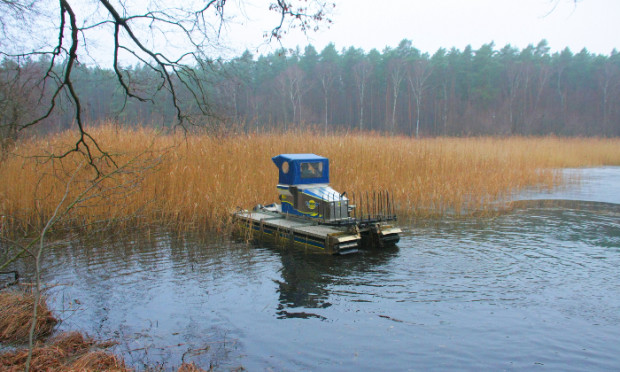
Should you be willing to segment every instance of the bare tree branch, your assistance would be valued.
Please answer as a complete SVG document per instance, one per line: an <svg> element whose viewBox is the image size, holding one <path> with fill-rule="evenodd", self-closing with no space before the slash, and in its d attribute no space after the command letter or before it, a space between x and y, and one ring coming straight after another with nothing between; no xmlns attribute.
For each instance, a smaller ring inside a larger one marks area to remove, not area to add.
<svg viewBox="0 0 620 372"><path fill-rule="evenodd" d="M56 4L31 0L0 0L0 9L9 9L5 15L0 13L1 33L6 36L8 31L16 30L14 25L29 17L37 20L38 24L54 25L56 35L37 45L0 44L0 56L15 61L18 67L27 60L38 57L47 67L40 75L36 88L39 95L36 108L16 120L18 133L41 126L64 115L65 110L69 110L78 135L73 147L53 157L63 157L73 152L82 152L99 177L98 163L102 158L114 164L110 156L89 133L84 114L84 105L80 97L81 86L74 73L80 67L80 60L86 57L96 62L101 59L101 55L90 55L90 45L106 41L100 36L105 35L110 43L108 47L95 50L106 49L118 88L122 91L121 111L131 102L154 104L157 94L167 98L174 113L174 126L187 130L186 126L204 124L217 115L213 109L212 84L204 70L212 66L206 54L208 48L218 44L226 20L225 9L241 3L231 5L225 0L189 1L185 4L169 6L152 1L134 4L118 0L99 0L74 6L74 0L58 0ZM267 8L280 14L278 23L269 35L269 39L280 39L287 29L296 27L305 32L321 22L330 22L325 16L329 10L327 3L317 0L275 0ZM154 84L143 84L134 77L131 69L121 66L128 58L145 66L153 74Z"/></svg>

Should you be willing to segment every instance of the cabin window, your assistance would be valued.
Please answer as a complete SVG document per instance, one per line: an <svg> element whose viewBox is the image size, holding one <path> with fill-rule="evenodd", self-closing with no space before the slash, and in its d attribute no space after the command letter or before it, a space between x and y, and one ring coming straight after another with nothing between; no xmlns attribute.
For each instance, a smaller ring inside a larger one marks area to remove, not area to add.
<svg viewBox="0 0 620 372"><path fill-rule="evenodd" d="M283 173L286 174L288 173L289 169L289 163L286 161L285 160L282 164L281 168Z"/></svg>
<svg viewBox="0 0 620 372"><path fill-rule="evenodd" d="M301 164L301 178L303 179L314 178L318 178L322 177L323 171L323 162L306 162Z"/></svg>

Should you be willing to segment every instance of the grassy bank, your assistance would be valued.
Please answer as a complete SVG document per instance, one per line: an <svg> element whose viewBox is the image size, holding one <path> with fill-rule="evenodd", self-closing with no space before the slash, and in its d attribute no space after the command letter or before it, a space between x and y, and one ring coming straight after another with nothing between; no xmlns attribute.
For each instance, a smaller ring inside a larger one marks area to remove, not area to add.
<svg viewBox="0 0 620 372"><path fill-rule="evenodd" d="M32 292L14 291L2 291L0 294L0 326L0 342L17 343L27 343L28 337L32 321L32 317L35 298ZM51 334L52 330L58 321L52 314L47 305L45 297L42 297L37 305L38 315L33 336L36 338L44 338Z"/></svg>
<svg viewBox="0 0 620 372"><path fill-rule="evenodd" d="M127 224L161 224L180 229L226 229L230 224L230 213L238 207L246 208L276 201L277 171L270 158L281 153L312 152L330 158L331 179L334 189L350 194L376 190L391 190L400 218L436 216L446 213L467 213L488 210L512 193L531 186L550 188L562 183L556 168L610 165L620 165L620 139L512 138L456 138L416 139L365 134L322 135L310 132L298 132L283 134L252 134L222 137L203 135L160 135L149 129L119 129L109 126L91 132L102 148L112 153L116 166L104 158L97 160L98 168L106 172L121 166L120 171L102 182L84 196L84 201L67 216L67 223L82 226L105 222L120 226ZM63 159L33 158L29 156L58 153L71 147L74 134L68 133L19 143L16 149L0 165L0 222L6 230L27 230L43 224L66 193L65 205L83 190L96 175L91 168L83 165L83 156L73 154Z"/></svg>
<svg viewBox="0 0 620 372"><path fill-rule="evenodd" d="M59 333L47 340L57 322L48 308L44 297L39 303L39 315L34 335L36 342L32 351L30 365L30 371L108 371L129 372L135 370L127 367L122 359L106 350L115 345L114 341L100 342L78 332ZM34 296L30 291L0 291L0 343L5 343L13 345L23 345L27 343L34 302ZM19 347L13 350L0 353L0 371L25 371L29 352L25 347ZM205 370L192 363L183 363L176 372L205 372ZM161 368L144 369L158 372Z"/></svg>

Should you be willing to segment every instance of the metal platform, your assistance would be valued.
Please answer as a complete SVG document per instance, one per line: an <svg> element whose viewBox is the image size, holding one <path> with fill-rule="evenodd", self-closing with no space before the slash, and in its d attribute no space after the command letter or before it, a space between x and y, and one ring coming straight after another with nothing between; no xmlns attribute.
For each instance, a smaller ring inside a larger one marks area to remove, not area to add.
<svg viewBox="0 0 620 372"><path fill-rule="evenodd" d="M280 214L276 212L272 212L265 210L257 211L241 211L235 214L235 218L242 222L243 227L249 228L252 233L258 233L261 235L269 236L278 241L287 240L292 243L308 247L317 248L331 254L345 254L354 253L358 251L361 241L361 236L358 230L354 226L344 229L326 225L319 224L318 222Z"/></svg>

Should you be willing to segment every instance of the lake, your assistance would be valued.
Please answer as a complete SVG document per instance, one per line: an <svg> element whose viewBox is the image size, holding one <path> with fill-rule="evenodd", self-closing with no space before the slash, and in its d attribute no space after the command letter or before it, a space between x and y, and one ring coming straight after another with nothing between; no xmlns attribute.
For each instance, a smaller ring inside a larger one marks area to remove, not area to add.
<svg viewBox="0 0 620 372"><path fill-rule="evenodd" d="M119 340L114 350L133 367L160 365L166 370L192 360L204 368L262 370L524 370L599 371L618 370L620 358L620 166L564 171L573 182L553 192L529 191L517 196L512 210L493 217L465 219L446 218L440 221L418 221L403 227L404 233L396 248L383 251L367 251L339 258L263 243L247 244L233 240L212 240L189 234L179 237L161 232L136 232L99 241L79 241L48 251L42 280L49 286L50 305L63 320L60 330L81 330L97 338Z"/></svg>

